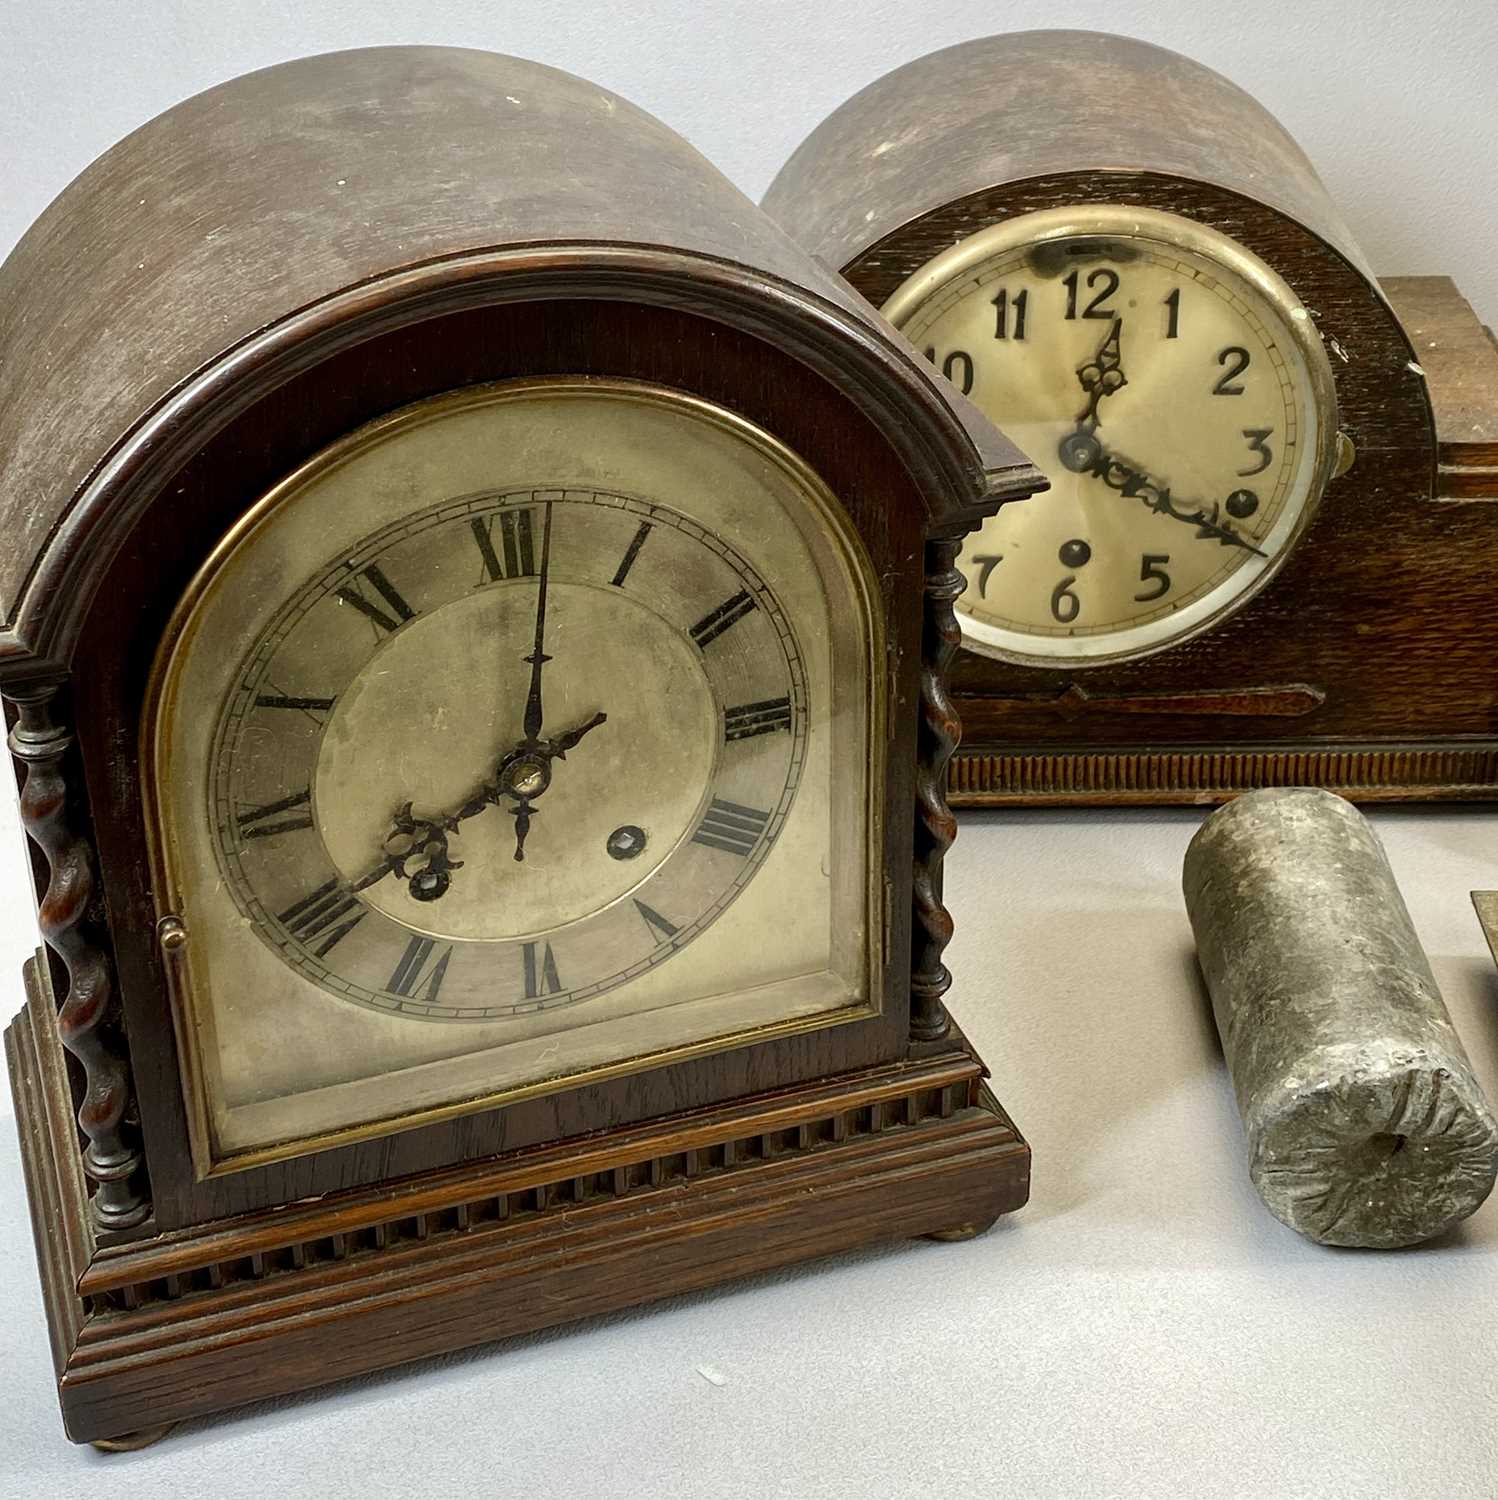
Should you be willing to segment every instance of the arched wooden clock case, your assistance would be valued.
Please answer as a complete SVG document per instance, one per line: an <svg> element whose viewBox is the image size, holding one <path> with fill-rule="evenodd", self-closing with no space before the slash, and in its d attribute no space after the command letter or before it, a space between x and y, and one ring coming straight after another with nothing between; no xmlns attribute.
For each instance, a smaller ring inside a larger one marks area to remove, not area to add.
<svg viewBox="0 0 1498 1500"><path fill-rule="evenodd" d="M954 693L967 730L949 779L953 805L1212 802L1261 785L1318 784L1363 801L1498 796L1498 727L1490 687L1498 624L1490 605L1498 541L1495 525L1498 351L1466 303L1444 277L1376 280L1312 164L1282 124L1228 79L1178 54L1131 38L1083 31L1034 31L963 42L897 68L842 104L799 145L765 195L765 210L876 307L886 307L942 254L1050 215L1165 216L1249 254L1278 278L1325 351L1313 351L1335 387L1328 413L1339 434L1335 467L1277 572L1239 608L1165 648L1091 663L1004 656L965 642L953 668ZM1003 370L991 374L986 410L1046 467L1046 455L1010 423ZM985 361L1016 347L983 299L991 325L963 360ZM1032 285L1029 339L1106 325L1043 318ZM1179 553L1204 545L1181 530L1144 548ZM1338 85L1356 106L1356 80Z"/></svg>
<svg viewBox="0 0 1498 1500"><path fill-rule="evenodd" d="M514 59L449 49L383 49L302 60L221 86L149 124L98 161L48 210L0 272L0 616L0 676L48 945L26 969L27 1007L6 1036L65 1423L74 1440L106 1441L225 1406L711 1282L875 1237L966 1234L1026 1199L1029 1151L985 1087L985 1070L946 1014L941 861L954 829L939 788L958 728L944 689L960 539L983 516L1041 483L1026 461L680 139L632 106L576 78ZM859 1014L627 1067L514 1099L219 1171L194 1160L172 928L153 882L140 747L151 666L175 608L199 568L250 507L309 458L370 421L445 392L552 376L684 393L772 436L826 484L879 585L872 612L887 649L868 664L872 713L888 739L867 875L878 920L866 934L873 991Z"/></svg>

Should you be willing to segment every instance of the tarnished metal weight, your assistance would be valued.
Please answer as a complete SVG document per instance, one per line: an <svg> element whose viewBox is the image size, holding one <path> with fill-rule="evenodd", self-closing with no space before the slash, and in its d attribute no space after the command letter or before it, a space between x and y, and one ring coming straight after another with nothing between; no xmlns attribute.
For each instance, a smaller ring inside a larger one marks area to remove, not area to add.
<svg viewBox="0 0 1498 1500"><path fill-rule="evenodd" d="M1271 788L1242 797L1210 816L1188 847L1183 880L1186 903L1250 1149L1250 1176L1266 1207L1287 1225L1324 1244L1391 1248L1429 1239L1472 1213L1488 1196L1498 1172L1498 1126L1447 1011L1382 848L1367 821L1350 803L1325 791Z"/></svg>

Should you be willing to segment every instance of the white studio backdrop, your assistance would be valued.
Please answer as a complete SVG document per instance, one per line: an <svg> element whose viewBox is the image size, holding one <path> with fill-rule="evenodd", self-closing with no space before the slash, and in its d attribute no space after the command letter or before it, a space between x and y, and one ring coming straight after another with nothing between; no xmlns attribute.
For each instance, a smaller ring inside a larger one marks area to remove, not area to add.
<svg viewBox="0 0 1498 1500"><path fill-rule="evenodd" d="M1198 813L1172 812L1027 813L966 819L950 865L957 1009L1036 1152L1035 1199L1010 1223L968 1246L900 1246L506 1344L190 1427L160 1447L108 1460L65 1444L57 1417L8 1090L0 1079L0 1500L122 1492L219 1496L576 1496L582 1475L595 1499L813 1500L935 1495L1287 1497L1493 1500L1498 1483L1498 1197L1441 1244L1398 1256L1323 1252L1270 1220L1247 1187L1241 1129L1198 985L1179 889L1180 861ZM1174 48L1226 73L1274 112L1313 158L1376 272L1452 274L1486 320L1497 321L1498 4L1372 0L1117 0L1110 6L1011 0L894 5L890 0L635 0L629 7L527 0L0 0L0 257L70 179L113 142L182 98L243 72L308 53L372 44L441 43L513 52L584 75L658 114L757 199L795 143L847 95L901 62L967 37L1050 25L1120 31ZM1498 1099L1498 984L1465 892L1498 882L1498 843L1491 811L1386 809L1375 818L1480 1079ZM38 939L13 791L0 785L0 1025L20 1004L16 974Z"/></svg>
<svg viewBox="0 0 1498 1500"><path fill-rule="evenodd" d="M1035 0L638 0L627 6L557 0L13 0L0 0L0 257L70 179L114 141L185 97L239 74L301 55L358 46L405 43L460 45L514 53L581 74L647 108L682 133L756 200L795 144L838 103L882 73L940 46L999 31L1067 26L1123 32L1176 49L1226 74L1269 108L1297 138L1321 173L1376 273L1453 275L1486 321L1498 320L1498 257L1492 253L1498 198L1498 7L1489 0L1255 0L1117 0L1111 5Z"/></svg>

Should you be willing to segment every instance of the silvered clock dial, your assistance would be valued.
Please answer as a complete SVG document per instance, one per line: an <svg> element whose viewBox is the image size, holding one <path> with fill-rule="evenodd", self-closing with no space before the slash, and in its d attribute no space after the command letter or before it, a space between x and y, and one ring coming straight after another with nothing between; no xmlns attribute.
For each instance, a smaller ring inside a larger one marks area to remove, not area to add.
<svg viewBox="0 0 1498 1500"><path fill-rule="evenodd" d="M742 556L675 509L641 498L569 488L462 497L419 512L357 542L294 594L250 651L223 709L214 761L213 828L220 863L240 910L271 949L330 994L407 1016L460 1021L511 1015L588 1000L676 955L724 910L760 867L794 802L807 744L807 684L794 628L768 585Z"/></svg>
<svg viewBox="0 0 1498 1500"><path fill-rule="evenodd" d="M871 831L868 685L851 669L866 585L854 543L796 525L790 501L807 495L832 515L817 477L767 435L703 401L629 383L550 380L482 387L434 398L380 420L321 454L268 495L223 544L183 603L158 675L154 747L162 788L163 864L176 893L184 996L200 1051L202 1156L205 1162L546 1085L559 1078L868 1005L868 974L846 939L868 928L869 881L860 874Z"/></svg>

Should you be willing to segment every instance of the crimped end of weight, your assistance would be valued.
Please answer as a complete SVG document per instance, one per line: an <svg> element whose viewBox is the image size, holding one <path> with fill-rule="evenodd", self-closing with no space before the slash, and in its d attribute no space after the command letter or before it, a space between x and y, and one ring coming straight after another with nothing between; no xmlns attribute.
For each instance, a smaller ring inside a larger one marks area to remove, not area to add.
<svg viewBox="0 0 1498 1500"><path fill-rule="evenodd" d="M1474 1078L1445 1064L1409 1052L1384 1053L1364 1047L1349 1050L1344 1066L1329 1070L1325 1053L1316 1058L1316 1077L1283 1079L1272 1116L1248 1120L1253 1184L1268 1208L1285 1224L1321 1244L1392 1249L1429 1240L1474 1212L1491 1193L1498 1170L1498 1126Z"/></svg>

